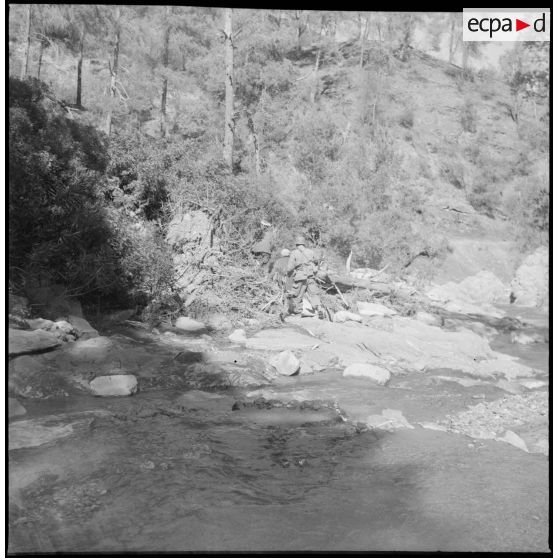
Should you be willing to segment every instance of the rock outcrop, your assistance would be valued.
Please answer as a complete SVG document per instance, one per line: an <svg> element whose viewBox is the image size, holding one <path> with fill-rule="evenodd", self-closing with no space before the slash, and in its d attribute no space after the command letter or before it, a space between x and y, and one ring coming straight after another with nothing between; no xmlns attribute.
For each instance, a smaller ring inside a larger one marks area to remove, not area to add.
<svg viewBox="0 0 558 558"><path fill-rule="evenodd" d="M542 247L526 258L517 270L511 284L512 298L513 303L519 306L535 307L543 304L548 299L549 281L549 253L548 248Z"/></svg>
<svg viewBox="0 0 558 558"><path fill-rule="evenodd" d="M54 349L60 346L61 343L57 336L52 333L41 330L28 331L24 330L18 330L10 328L8 334L8 353L10 357L21 355L37 353Z"/></svg>

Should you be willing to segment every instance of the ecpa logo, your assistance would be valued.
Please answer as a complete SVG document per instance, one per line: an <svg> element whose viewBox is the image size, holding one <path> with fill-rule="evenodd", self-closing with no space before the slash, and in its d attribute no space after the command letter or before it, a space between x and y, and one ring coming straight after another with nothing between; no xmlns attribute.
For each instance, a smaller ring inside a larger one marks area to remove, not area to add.
<svg viewBox="0 0 558 558"><path fill-rule="evenodd" d="M549 9L535 9L531 8L519 9L490 9L486 8L468 9L463 8L463 41L549 41L551 20Z"/></svg>

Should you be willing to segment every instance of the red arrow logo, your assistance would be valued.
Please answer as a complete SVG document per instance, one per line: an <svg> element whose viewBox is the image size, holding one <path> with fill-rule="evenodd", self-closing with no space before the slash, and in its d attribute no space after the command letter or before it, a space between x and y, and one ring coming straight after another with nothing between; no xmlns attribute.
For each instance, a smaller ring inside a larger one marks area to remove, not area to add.
<svg viewBox="0 0 558 558"><path fill-rule="evenodd" d="M521 20L516 18L516 32L526 28L530 26L531 25Z"/></svg>

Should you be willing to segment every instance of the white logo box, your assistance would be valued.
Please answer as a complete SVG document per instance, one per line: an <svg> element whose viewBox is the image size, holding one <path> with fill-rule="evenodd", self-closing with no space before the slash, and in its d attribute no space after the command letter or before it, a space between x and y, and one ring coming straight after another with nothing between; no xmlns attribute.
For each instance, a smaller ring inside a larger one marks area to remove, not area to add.
<svg viewBox="0 0 558 558"><path fill-rule="evenodd" d="M493 42L544 41L550 41L551 15L549 8L469 8L463 8L463 41L472 42ZM530 25L516 32L517 25L516 20Z"/></svg>

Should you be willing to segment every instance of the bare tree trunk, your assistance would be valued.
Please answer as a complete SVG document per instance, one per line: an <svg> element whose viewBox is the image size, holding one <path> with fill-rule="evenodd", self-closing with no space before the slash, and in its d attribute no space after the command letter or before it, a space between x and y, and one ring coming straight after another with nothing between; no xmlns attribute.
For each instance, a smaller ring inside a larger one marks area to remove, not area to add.
<svg viewBox="0 0 558 558"><path fill-rule="evenodd" d="M30 48L31 38L31 5L29 4L27 5L26 20L26 27L27 31L26 42L21 72L21 79L24 79L26 76L28 71L29 59Z"/></svg>
<svg viewBox="0 0 558 558"><path fill-rule="evenodd" d="M162 137L167 137L168 133L168 125L166 115L167 96L168 80L166 72L168 67L169 55L169 46L171 29L170 26L171 6L166 6L165 18L166 18L165 24L163 58L163 65L165 74L163 81L161 104L161 131Z"/></svg>
<svg viewBox="0 0 558 558"><path fill-rule="evenodd" d="M121 30L120 28L121 6L116 6L116 24L115 45L114 49L113 62L112 67L109 60L109 67L111 76L110 87L110 97L108 111L106 119L105 129L106 133L110 136L112 124L113 103L116 95L116 82L118 71L118 64L120 41L120 34Z"/></svg>
<svg viewBox="0 0 558 558"><path fill-rule="evenodd" d="M318 73L321 54L321 46L320 46L317 53L312 82L310 94L310 102L313 103L315 102L318 78Z"/></svg>
<svg viewBox="0 0 558 558"><path fill-rule="evenodd" d="M363 30L361 30L361 45L360 54L359 67L362 68L364 64L364 50L365 42L367 41L368 37L370 22L371 14L367 15L365 26Z"/></svg>
<svg viewBox="0 0 558 558"><path fill-rule="evenodd" d="M42 64L43 55L44 49L44 42L41 38L40 43L39 58L38 62L37 75L37 79L40 79L40 75Z"/></svg>
<svg viewBox="0 0 558 558"><path fill-rule="evenodd" d="M322 20L321 25L319 43L314 70L310 94L310 102L314 103L316 95L317 88L318 82L318 73L321 55L322 53L322 36L324 29L324 19L322 16Z"/></svg>
<svg viewBox="0 0 558 558"><path fill-rule="evenodd" d="M463 42L462 49L462 72L464 75L468 68L469 50L469 45L467 42Z"/></svg>
<svg viewBox="0 0 558 558"><path fill-rule="evenodd" d="M451 22L450 28L449 47L449 63L453 65L457 43L455 33L455 19L453 18L453 14L450 14Z"/></svg>
<svg viewBox="0 0 558 558"><path fill-rule="evenodd" d="M233 83L234 61L232 34L232 9L227 7L224 11L225 56L225 128L223 154L226 164L232 173L233 163L234 122L234 87Z"/></svg>
<svg viewBox="0 0 558 558"><path fill-rule="evenodd" d="M254 151L255 171L257 175L261 174L261 162L260 155L259 142L258 137L256 133L254 123L251 115L249 113L247 116L248 124L254 147Z"/></svg>
<svg viewBox="0 0 558 558"><path fill-rule="evenodd" d="M77 76L76 99L76 106L81 108L82 104L82 75L83 55L84 45L85 29L85 25L82 24L81 34L80 39L80 51L78 63L77 68Z"/></svg>

